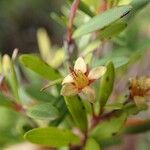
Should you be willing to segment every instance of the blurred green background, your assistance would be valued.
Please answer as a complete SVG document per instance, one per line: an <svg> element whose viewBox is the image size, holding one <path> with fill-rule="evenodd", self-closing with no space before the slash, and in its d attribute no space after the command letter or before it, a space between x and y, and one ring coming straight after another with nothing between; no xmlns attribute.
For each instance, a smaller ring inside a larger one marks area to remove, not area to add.
<svg viewBox="0 0 150 150"><path fill-rule="evenodd" d="M50 17L50 12L55 12L59 13L62 5L64 4L64 0L0 0L0 51L3 55L5 53L11 54L14 48L19 48L21 53L27 53L38 52L38 46L36 36L37 28L44 27L47 31L52 41L53 45L62 45L65 32L65 28L62 27L55 22ZM2 145L15 143L22 140L21 130L26 130L26 126L24 126L24 120L19 118L17 114L5 108L0 108L0 118L3 118L3 120L0 124L0 150ZM125 41L130 46L130 50L134 49L137 45L139 43L145 40L150 39L150 5L149 5L141 11L139 13L129 24L127 31L128 36L126 38L130 37L129 39L125 39ZM127 77L128 78L131 74L133 75L138 73L140 75L150 74L150 64L149 60L150 58L150 54L149 49L140 62L136 63L133 69L131 68ZM132 141L132 146L137 150L149 150L150 143L149 138L150 136L148 132L146 135L142 135L128 138L126 139L127 143L130 143L129 141ZM149 112L139 114L139 118L149 118ZM127 144L120 150L128 150L127 149ZM115 147L114 150L120 149L120 147ZM119 44L124 44L122 39ZM119 83L123 86L125 84ZM119 89L115 88L120 91L120 86ZM21 126L16 126L19 124Z"/></svg>

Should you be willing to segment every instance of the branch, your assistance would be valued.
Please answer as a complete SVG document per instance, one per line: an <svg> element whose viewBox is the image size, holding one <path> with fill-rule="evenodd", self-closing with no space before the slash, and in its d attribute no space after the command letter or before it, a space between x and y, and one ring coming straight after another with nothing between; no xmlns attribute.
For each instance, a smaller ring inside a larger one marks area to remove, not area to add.
<svg viewBox="0 0 150 150"><path fill-rule="evenodd" d="M73 1L70 11L69 16L68 20L69 18L67 28L67 39L68 43L70 43L72 39L72 35L73 21L74 20L77 9L80 2L80 0L74 0L74 3Z"/></svg>

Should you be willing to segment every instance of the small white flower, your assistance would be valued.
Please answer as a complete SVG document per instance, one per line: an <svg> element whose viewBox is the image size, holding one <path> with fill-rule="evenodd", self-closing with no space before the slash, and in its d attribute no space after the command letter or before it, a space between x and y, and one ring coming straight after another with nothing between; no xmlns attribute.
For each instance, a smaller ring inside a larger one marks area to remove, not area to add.
<svg viewBox="0 0 150 150"><path fill-rule="evenodd" d="M72 69L70 74L65 77L62 83L63 86L61 90L61 95L66 96L71 96L79 94L79 96L83 99L88 100L90 102L94 102L95 100L95 93L94 89L92 89L89 85L97 79L101 77L106 71L106 67L102 66L101 66L94 68L90 71L89 71L85 62L82 57L79 57L76 61L73 69Z"/></svg>

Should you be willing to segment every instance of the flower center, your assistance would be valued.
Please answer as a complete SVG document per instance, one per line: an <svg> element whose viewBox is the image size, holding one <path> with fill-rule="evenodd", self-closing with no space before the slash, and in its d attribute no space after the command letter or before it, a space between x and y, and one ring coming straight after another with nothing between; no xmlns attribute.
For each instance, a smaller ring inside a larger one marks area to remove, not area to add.
<svg viewBox="0 0 150 150"><path fill-rule="evenodd" d="M130 92L132 97L137 96L144 96L148 94L150 90L149 81L149 80L144 79L146 78L143 79L142 77L141 79L135 80L134 79L131 83L131 86L128 88L130 88Z"/></svg>
<svg viewBox="0 0 150 150"><path fill-rule="evenodd" d="M78 89L82 89L88 85L89 84L89 80L87 76L79 70L73 70L72 72L72 76L74 80L74 82L76 86Z"/></svg>

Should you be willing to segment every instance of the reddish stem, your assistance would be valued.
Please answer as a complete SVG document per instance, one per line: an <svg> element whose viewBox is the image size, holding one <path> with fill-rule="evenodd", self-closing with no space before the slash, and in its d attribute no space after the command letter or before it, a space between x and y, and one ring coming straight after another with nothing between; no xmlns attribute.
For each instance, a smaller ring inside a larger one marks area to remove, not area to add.
<svg viewBox="0 0 150 150"><path fill-rule="evenodd" d="M67 29L67 42L70 43L72 39L72 34L73 22L77 9L80 2L80 0L74 0L74 2L72 4L69 15Z"/></svg>

